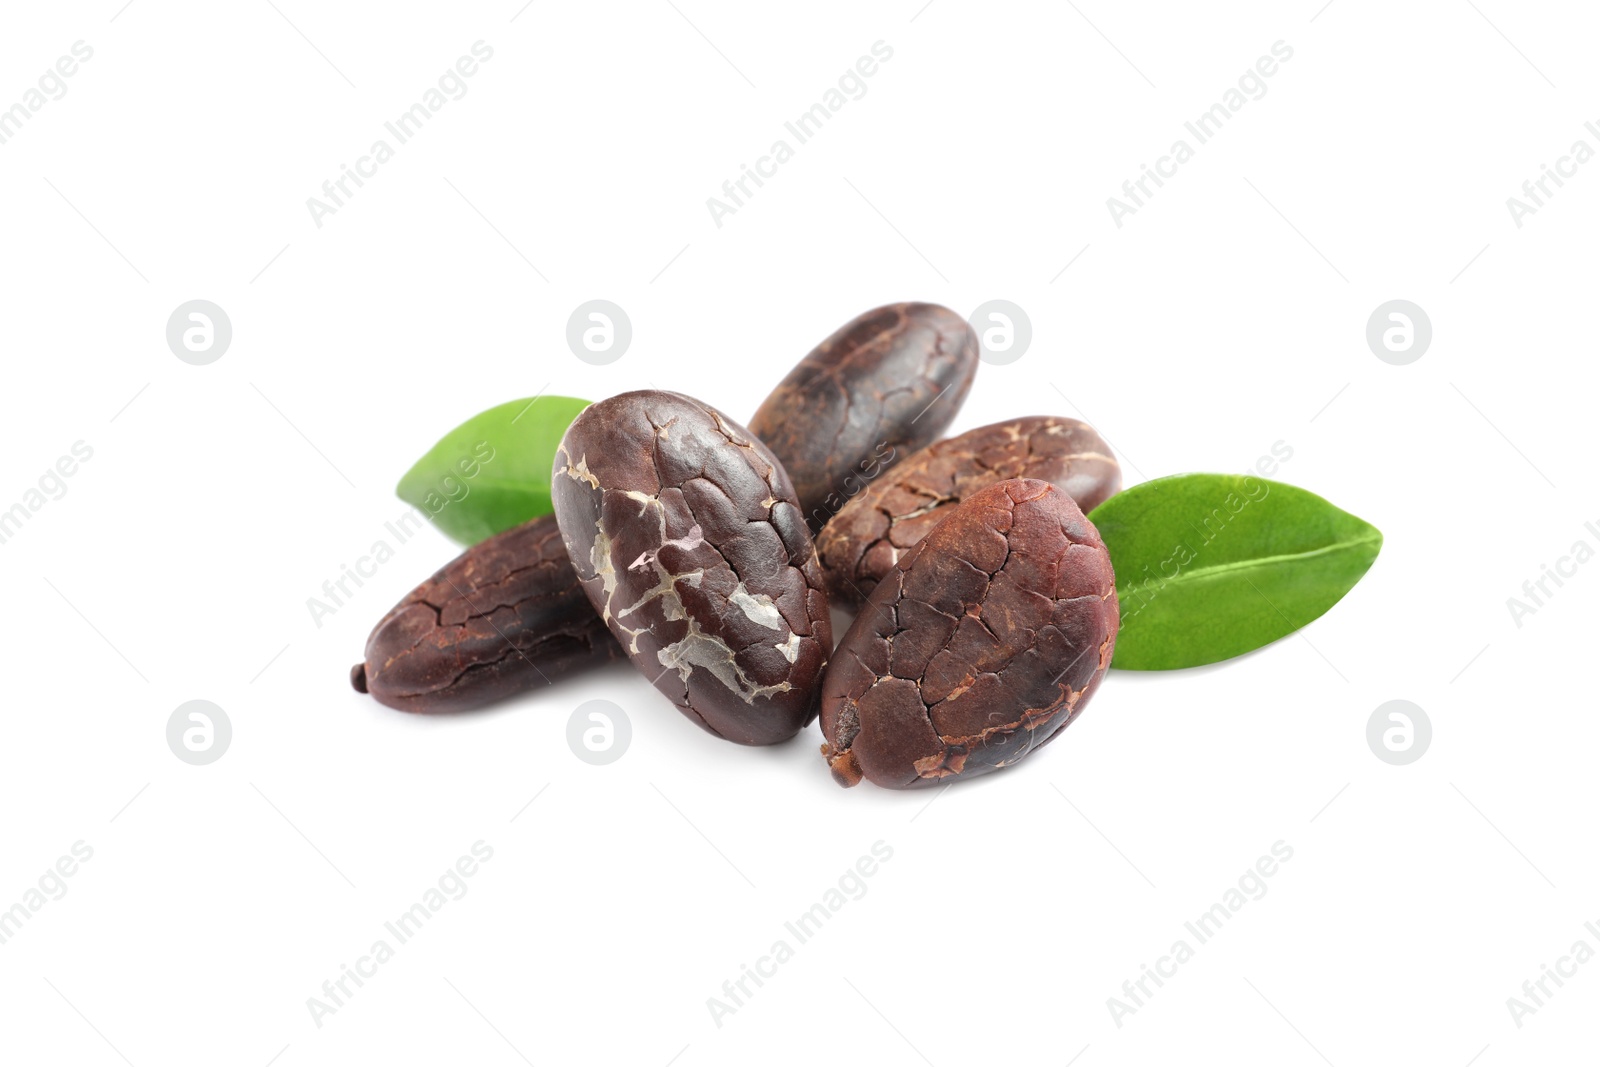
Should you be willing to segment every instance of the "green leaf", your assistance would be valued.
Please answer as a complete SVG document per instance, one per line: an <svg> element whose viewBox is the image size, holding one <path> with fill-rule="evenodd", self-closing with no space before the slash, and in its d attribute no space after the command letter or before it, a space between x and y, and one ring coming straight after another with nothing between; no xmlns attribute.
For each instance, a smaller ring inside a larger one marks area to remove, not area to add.
<svg viewBox="0 0 1600 1067"><path fill-rule="evenodd" d="M1248 475L1188 474L1142 483L1109 498L1089 515L1109 549L1116 578L1122 621L1111 666L1130 670L1160 670L1193 667L1234 657L1278 640L1322 615L1356 584L1378 555L1383 537L1376 528L1304 489Z"/></svg>
<svg viewBox="0 0 1600 1067"><path fill-rule="evenodd" d="M570 422L591 402L567 397L543 396L507 402L476 415L449 432L400 479L396 495L420 509L446 535L467 546L538 516L551 514L550 485L554 454Z"/></svg>

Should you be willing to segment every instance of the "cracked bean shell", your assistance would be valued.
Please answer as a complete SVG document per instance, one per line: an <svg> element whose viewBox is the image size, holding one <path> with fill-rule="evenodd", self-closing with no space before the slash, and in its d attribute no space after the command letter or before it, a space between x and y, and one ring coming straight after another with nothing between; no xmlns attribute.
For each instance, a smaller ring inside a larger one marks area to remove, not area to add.
<svg viewBox="0 0 1600 1067"><path fill-rule="evenodd" d="M864 777L881 786L904 789L984 774L1015 763L1059 734L1085 708L1111 662L1120 615L1110 557L1095 528L1065 491L1045 481L1016 478L982 489L956 507L900 561L869 598L837 649L825 681L822 702L823 754L839 784L853 786Z"/></svg>
<svg viewBox="0 0 1600 1067"><path fill-rule="evenodd" d="M590 406L570 425L555 458L552 498L563 537L585 593L637 667L689 718L719 737L745 744L770 744L791 738L814 718L833 633L813 544L786 473L764 444L720 411L679 393L649 390L626 393Z"/></svg>
<svg viewBox="0 0 1600 1067"><path fill-rule="evenodd" d="M983 488L1009 478L1036 478L1059 486L1087 514L1122 487L1120 469L1108 444L1087 424L1069 417L1033 416L988 425L936 443L905 458L851 499L817 536L817 548L830 600L836 607L855 606L865 599L896 563L964 499Z"/></svg>
<svg viewBox="0 0 1600 1067"><path fill-rule="evenodd" d="M622 651L590 604L569 561L554 518L546 515L497 534L471 547L416 588L379 621L367 641L364 661L351 669L352 685L390 707L413 712L452 712L468 710L546 684L563 675L619 658Z"/></svg>
<svg viewBox="0 0 1600 1067"><path fill-rule="evenodd" d="M770 447L792 479L803 512L813 532L822 528L857 488L884 467L939 438L964 403L979 362L980 344L970 325L954 311L933 303L900 303L869 310L841 328L800 361L761 406L750 422L750 430Z"/></svg>

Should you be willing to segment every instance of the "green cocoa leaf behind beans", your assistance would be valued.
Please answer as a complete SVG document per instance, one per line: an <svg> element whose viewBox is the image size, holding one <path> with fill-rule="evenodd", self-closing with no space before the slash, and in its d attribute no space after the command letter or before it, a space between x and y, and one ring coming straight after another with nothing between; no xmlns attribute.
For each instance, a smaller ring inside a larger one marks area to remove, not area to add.
<svg viewBox="0 0 1600 1067"><path fill-rule="evenodd" d="M420 509L446 535L467 546L531 519L552 513L550 485L554 454L570 422L591 402L568 397L542 396L508 402L477 414L449 432L400 479L396 495Z"/></svg>
<svg viewBox="0 0 1600 1067"><path fill-rule="evenodd" d="M1377 558L1383 539L1378 529L1304 489L1248 475L1188 474L1142 483L1109 498L1089 515L1111 553L1122 616L1112 667L1135 670L1157 670L1193 667L1234 657L1278 640L1322 615L1351 589Z"/></svg>

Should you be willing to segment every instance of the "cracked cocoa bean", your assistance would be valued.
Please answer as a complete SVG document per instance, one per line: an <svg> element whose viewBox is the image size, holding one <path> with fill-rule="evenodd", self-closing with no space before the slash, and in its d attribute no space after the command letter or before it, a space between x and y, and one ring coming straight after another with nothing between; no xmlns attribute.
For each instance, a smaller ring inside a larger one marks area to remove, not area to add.
<svg viewBox="0 0 1600 1067"><path fill-rule="evenodd" d="M871 310L842 327L808 354L774 390L750 421L749 429L774 452L794 483L800 506L813 533L821 529L859 487L895 460L938 439L955 416L970 389L979 360L980 344L969 324L949 308L925 303L900 303Z"/></svg>
<svg viewBox="0 0 1600 1067"><path fill-rule="evenodd" d="M545 516L501 532L468 549L409 594L376 625L367 642L364 661L351 669L352 685L388 706L410 712L454 712L468 710L548 683L559 676L618 658L622 651L589 602L568 559L554 517Z"/></svg>
<svg viewBox="0 0 1600 1067"><path fill-rule="evenodd" d="M678 393L651 390L626 393L588 407L569 427L555 458L551 493L561 532L585 592L635 664L686 716L717 736L748 745L788 740L815 717L822 676L832 644L830 616L812 543L788 477L767 447L720 411Z"/></svg>
<svg viewBox="0 0 1600 1067"><path fill-rule="evenodd" d="M1047 481L1066 491L1086 514L1121 488L1121 472L1108 444L1089 425L1071 418L1034 416L993 424L938 442L900 461L894 468L850 500L817 536L817 548L829 599L836 606L856 606L867 597L899 560L967 496L1005 479L1024 477Z"/></svg>
<svg viewBox="0 0 1600 1067"><path fill-rule="evenodd" d="M1016 478L982 489L956 507L900 561L873 593L840 644L825 680L822 700L823 754L839 784L853 786L864 777L883 787L905 788L984 774L1015 763L1056 736L1082 712L1110 664L1120 618L1110 557L1095 528L1067 493L1045 481Z"/></svg>

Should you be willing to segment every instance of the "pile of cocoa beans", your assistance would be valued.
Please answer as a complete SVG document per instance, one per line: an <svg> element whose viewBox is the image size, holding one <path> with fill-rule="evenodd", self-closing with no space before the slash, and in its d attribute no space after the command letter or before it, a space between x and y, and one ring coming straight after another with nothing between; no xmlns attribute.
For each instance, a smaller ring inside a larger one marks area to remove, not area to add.
<svg viewBox="0 0 1600 1067"><path fill-rule="evenodd" d="M744 426L699 399L662 390L631 391L588 406L569 426L554 462L553 512L472 546L406 597L374 628L351 682L388 706L412 712L456 712L481 706L625 654L684 715L717 737L752 746L787 741L821 715L824 759L841 785L924 786L1008 767L1059 734L1086 706L1111 662L1120 616L1109 554L1086 514L1121 487L1120 471L1107 443L1082 421L1052 416L1025 416L941 440L972 387L981 349L970 324L945 307L911 302L878 308L851 321L804 356ZM835 648L829 606L858 612Z"/></svg>

